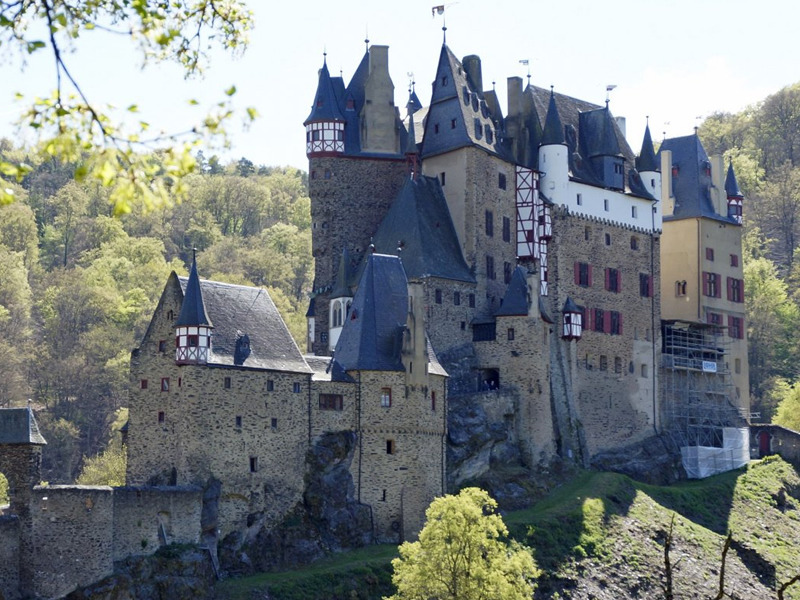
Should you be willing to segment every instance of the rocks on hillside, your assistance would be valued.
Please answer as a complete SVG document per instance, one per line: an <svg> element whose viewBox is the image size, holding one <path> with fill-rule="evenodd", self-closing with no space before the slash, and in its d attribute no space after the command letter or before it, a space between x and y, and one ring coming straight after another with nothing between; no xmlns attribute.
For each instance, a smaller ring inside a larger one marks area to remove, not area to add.
<svg viewBox="0 0 800 600"><path fill-rule="evenodd" d="M349 469L356 445L355 432L344 431L322 435L310 449L306 458L305 490L303 500L294 507L279 525L269 530L262 528L249 538L238 532L226 537L220 547L220 559L224 570L229 573L238 574L282 569L310 563L328 553L363 546L372 542L372 527L370 507L358 503L354 496L355 488Z"/></svg>

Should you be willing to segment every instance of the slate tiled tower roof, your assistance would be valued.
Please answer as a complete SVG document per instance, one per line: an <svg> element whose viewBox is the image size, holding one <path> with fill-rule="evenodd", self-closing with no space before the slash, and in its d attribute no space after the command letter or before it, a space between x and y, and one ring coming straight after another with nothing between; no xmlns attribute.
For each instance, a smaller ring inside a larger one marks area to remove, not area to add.
<svg viewBox="0 0 800 600"><path fill-rule="evenodd" d="M744 196L738 185L732 162L730 160L726 176L725 185L726 194L730 198L743 198Z"/></svg>
<svg viewBox="0 0 800 600"><path fill-rule="evenodd" d="M39 427L32 410L30 406L21 408L0 409L0 444L46 445L46 441L40 432Z"/></svg>
<svg viewBox="0 0 800 600"><path fill-rule="evenodd" d="M648 123L645 129L641 151L636 160L636 167L639 172L655 172L660 170L659 163L656 157Z"/></svg>
<svg viewBox="0 0 800 600"><path fill-rule="evenodd" d="M185 326L193 326L204 325L209 327L213 327L211 321L207 315L199 278L196 263L196 257L193 256L193 260L189 277L184 288L184 298L178 318L175 324L176 327Z"/></svg>

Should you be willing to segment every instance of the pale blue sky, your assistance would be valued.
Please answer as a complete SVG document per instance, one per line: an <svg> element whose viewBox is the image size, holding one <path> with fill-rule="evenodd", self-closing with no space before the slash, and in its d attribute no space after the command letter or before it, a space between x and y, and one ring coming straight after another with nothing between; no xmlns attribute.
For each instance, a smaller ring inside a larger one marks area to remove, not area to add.
<svg viewBox="0 0 800 600"><path fill-rule="evenodd" d="M602 105L607 83L619 86L610 95L614 115L626 117L629 142L638 151L647 114L654 138L689 134L699 118L717 110L736 111L800 79L796 30L800 6L787 0L757 3L741 0L625 0L548 2L509 0L462 0L447 5L447 43L456 55L478 54L482 58L484 87L496 84L504 108L506 77L527 74L519 59L530 59L531 83ZM245 155L257 164L307 166L302 123L310 109L325 48L332 75L341 70L347 82L364 54L366 31L372 44L387 44L397 106L405 107L409 72L413 72L418 96L426 106L442 40L442 17L432 18L431 7L442 0L269 2L250 1L257 20L250 49L238 60L217 52L203 80L185 82L178 67L163 65L141 69L140 61L125 43L99 31L83 37L66 60L93 103L109 102L123 107L136 102L145 121L171 131L189 128L203 113L189 108L186 100L196 97L204 107L222 98L222 91L235 83L237 106L255 106L262 116L247 132L233 126L233 148L224 156L232 160ZM20 106L12 101L14 92L45 95L55 84L51 57L40 52L21 73L19 63L0 63L0 135L8 135Z"/></svg>

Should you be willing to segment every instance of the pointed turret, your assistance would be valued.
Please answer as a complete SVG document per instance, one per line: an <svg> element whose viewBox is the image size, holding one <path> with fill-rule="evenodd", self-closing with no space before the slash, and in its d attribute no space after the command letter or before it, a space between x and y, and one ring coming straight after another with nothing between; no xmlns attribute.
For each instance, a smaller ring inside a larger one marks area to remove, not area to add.
<svg viewBox="0 0 800 600"><path fill-rule="evenodd" d="M555 100L554 92L551 89L551 94L543 132L541 146L558 144L565 145L566 143L564 133L564 129Z"/></svg>
<svg viewBox="0 0 800 600"><path fill-rule="evenodd" d="M307 153L308 157L330 154L344 153L344 136L345 120L340 110L335 88L325 60L319 74L319 80L314 102L311 112L305 121Z"/></svg>
<svg viewBox="0 0 800 600"><path fill-rule="evenodd" d="M646 126L640 153L636 160L636 165L637 169L640 173L649 172L655 172L659 171L659 167L654 148L648 123Z"/></svg>
<svg viewBox="0 0 800 600"><path fill-rule="evenodd" d="M407 112L407 116L411 116L422 108L422 104L419 99L415 92L415 87L414 89L413 83L409 95L409 99L406 106Z"/></svg>
<svg viewBox="0 0 800 600"><path fill-rule="evenodd" d="M213 326L207 315L199 280L196 263L196 254L193 250L193 261L183 300L178 318L175 324L176 330L176 363L181 364L205 364L208 359L208 353L211 346L211 330Z"/></svg>
<svg viewBox="0 0 800 600"><path fill-rule="evenodd" d="M353 298L352 293L348 284L349 267L350 261L347 249L343 249L335 284L330 296L329 313L329 350L333 350L340 336L344 322L347 317Z"/></svg>
<svg viewBox="0 0 800 600"><path fill-rule="evenodd" d="M743 208L743 201L744 197L739 187L731 159L728 169L725 182L725 189L727 196L728 212L728 216L735 219L738 223L742 224Z"/></svg>
<svg viewBox="0 0 800 600"><path fill-rule="evenodd" d="M495 313L496 316L527 316L530 302L526 272L522 266L517 266L512 274L510 282L506 290L501 307Z"/></svg>

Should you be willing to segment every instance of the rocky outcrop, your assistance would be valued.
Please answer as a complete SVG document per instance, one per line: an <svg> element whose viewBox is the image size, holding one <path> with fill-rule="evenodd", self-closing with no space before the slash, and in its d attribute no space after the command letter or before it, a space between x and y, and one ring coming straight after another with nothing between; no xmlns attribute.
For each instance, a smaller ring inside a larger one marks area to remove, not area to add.
<svg viewBox="0 0 800 600"><path fill-rule="evenodd" d="M679 454L671 451L671 445L660 436L653 436L636 444L595 455L591 460L591 468L600 471L611 471L627 475L636 480L655 485L668 485L685 478Z"/></svg>
<svg viewBox="0 0 800 600"><path fill-rule="evenodd" d="M201 600L213 597L211 592L215 579L212 564L208 553L193 546L166 546L151 556L143 557L132 557L115 564L114 574L92 585L75 591L66 596L67 600Z"/></svg>
<svg viewBox="0 0 800 600"><path fill-rule="evenodd" d="M318 439L309 451L306 460L305 490L302 501L293 508L278 526L270 529L260 528L251 537L239 532L227 536L220 547L220 558L223 569L229 573L240 574L253 572L278 570L310 563L328 553L360 547L373 542L370 507L358 503L354 496L355 490L350 468L356 445L356 433L346 431L326 434Z"/></svg>

